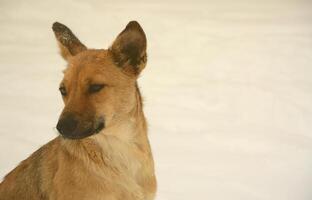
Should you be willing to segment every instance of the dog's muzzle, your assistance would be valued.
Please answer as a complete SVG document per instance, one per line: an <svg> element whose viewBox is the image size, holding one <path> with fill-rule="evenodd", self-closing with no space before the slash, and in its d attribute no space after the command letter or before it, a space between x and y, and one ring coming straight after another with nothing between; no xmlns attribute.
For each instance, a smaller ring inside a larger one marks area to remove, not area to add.
<svg viewBox="0 0 312 200"><path fill-rule="evenodd" d="M85 120L81 118L74 114L70 113L71 114L63 114L60 118L58 122L56 127L59 132L64 138L73 139L81 139L92 135L98 133L104 128L105 128L105 122L103 117L100 117L95 120Z"/></svg>

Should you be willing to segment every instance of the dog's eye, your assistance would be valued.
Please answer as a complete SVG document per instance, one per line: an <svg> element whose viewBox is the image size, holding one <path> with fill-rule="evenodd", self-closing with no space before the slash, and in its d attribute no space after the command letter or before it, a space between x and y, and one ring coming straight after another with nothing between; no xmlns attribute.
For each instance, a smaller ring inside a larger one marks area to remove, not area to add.
<svg viewBox="0 0 312 200"><path fill-rule="evenodd" d="M67 94L66 88L63 86L62 85L59 89L60 92L62 96L66 96Z"/></svg>
<svg viewBox="0 0 312 200"><path fill-rule="evenodd" d="M102 89L103 89L105 85L103 84L91 84L88 89L89 94L90 93L94 93L98 92Z"/></svg>

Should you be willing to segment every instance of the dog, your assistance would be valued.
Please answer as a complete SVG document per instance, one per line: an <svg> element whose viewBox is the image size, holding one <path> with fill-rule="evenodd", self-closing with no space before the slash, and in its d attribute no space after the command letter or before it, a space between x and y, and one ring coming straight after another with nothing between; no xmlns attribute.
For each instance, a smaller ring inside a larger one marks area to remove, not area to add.
<svg viewBox="0 0 312 200"><path fill-rule="evenodd" d="M146 45L146 35L137 21L130 21L108 49L88 49L73 33L70 29L61 23L55 22L52 27L58 43L62 57L69 63L64 71L64 76L59 88L65 106L59 118L56 128L59 134L56 138L43 146L20 164L6 176L0 186L0 200L153 200L156 192L156 181L153 158L147 134L147 126L143 110L142 100L137 83L137 79L141 71L145 68L147 60Z"/></svg>

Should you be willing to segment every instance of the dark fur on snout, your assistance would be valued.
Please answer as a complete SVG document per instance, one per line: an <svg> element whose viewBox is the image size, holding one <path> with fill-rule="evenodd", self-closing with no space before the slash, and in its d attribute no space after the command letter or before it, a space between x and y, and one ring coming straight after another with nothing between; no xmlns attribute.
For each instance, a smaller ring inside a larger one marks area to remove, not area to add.
<svg viewBox="0 0 312 200"><path fill-rule="evenodd" d="M84 118L79 116L78 114L72 113L64 113L66 114L62 114L58 122L56 127L59 132L64 138L73 139L81 139L92 135L98 133L104 128L105 128L105 122L103 117L98 117L100 118L93 119L94 117L84 119Z"/></svg>

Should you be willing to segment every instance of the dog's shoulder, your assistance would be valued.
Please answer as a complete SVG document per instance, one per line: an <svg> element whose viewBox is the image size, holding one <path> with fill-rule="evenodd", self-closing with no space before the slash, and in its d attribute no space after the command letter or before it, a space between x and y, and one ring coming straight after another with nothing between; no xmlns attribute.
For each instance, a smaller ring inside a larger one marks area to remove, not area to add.
<svg viewBox="0 0 312 200"><path fill-rule="evenodd" d="M57 143L59 143L59 138L56 138L51 141L43 146L33 153L26 159L21 162L18 166L4 177L4 179L0 185L0 199L4 197L7 199L20 199L21 197L25 198L25 194L30 199L45 199L43 193L42 194L43 186L47 184L44 183L42 177L47 175L45 172L45 167L43 164L43 160L49 160L49 162L56 161L52 154L58 146ZM52 174L49 176L53 176Z"/></svg>

